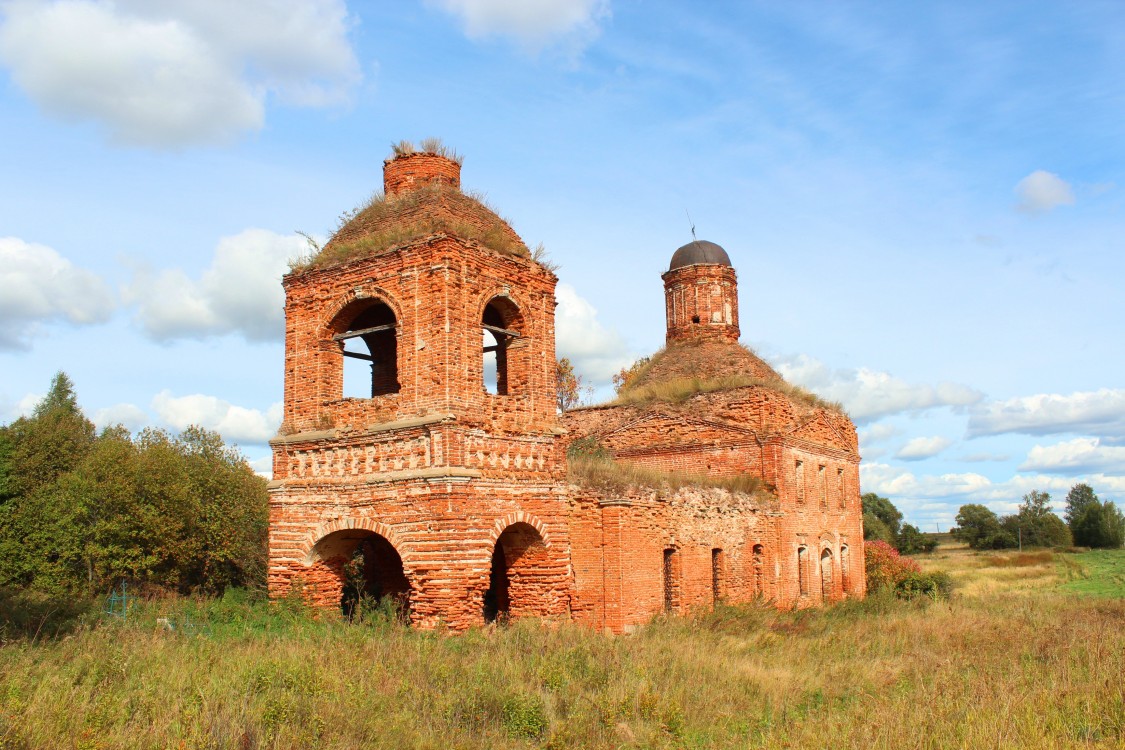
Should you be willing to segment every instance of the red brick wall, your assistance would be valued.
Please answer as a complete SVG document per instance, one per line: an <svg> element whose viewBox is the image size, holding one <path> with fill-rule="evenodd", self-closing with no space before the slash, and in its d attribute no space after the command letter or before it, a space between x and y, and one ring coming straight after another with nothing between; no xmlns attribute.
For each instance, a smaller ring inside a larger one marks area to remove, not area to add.
<svg viewBox="0 0 1125 750"><path fill-rule="evenodd" d="M722 265L700 264L681 267L664 273L667 330L666 339L669 344L689 340L721 340L737 342L740 334L736 275L733 267Z"/></svg>

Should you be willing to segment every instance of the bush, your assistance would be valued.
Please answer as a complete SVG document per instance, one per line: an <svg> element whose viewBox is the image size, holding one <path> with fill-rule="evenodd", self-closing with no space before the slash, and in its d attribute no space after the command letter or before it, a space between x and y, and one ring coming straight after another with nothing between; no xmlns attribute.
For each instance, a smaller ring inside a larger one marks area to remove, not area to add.
<svg viewBox="0 0 1125 750"><path fill-rule="evenodd" d="M935 599L948 597L952 589L952 580L946 572L923 573L916 561L902 557L894 547L882 541L869 541L864 543L867 587L869 592L874 594L883 591L892 591L896 596L908 599L925 596Z"/></svg>

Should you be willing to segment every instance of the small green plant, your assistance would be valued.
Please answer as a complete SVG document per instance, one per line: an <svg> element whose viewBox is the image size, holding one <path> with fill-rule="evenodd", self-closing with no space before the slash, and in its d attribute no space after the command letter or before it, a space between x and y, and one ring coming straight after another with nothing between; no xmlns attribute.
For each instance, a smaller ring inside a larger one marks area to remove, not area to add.
<svg viewBox="0 0 1125 750"><path fill-rule="evenodd" d="M506 732L512 737L527 739L538 739L548 727L548 723L542 701L538 696L521 694L508 697L503 703L502 712L502 724Z"/></svg>

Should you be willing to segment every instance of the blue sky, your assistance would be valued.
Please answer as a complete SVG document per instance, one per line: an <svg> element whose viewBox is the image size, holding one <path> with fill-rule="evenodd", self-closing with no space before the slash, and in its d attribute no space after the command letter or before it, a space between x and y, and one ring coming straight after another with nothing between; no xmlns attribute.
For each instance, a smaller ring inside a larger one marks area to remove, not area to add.
<svg viewBox="0 0 1125 750"><path fill-rule="evenodd" d="M405 0L396 4L331 0L62 0L50 3L15 0L0 6L0 423L27 412L60 368L74 378L82 405L97 422L179 429L194 422L220 431L265 471L270 437L279 423L282 375L280 274L305 245L297 230L325 239L341 214L381 187L381 167L393 141L438 136L465 156L463 184L486 193L530 245L543 243L560 268L558 347L607 398L610 373L663 344L662 269L691 231L726 247L739 273L743 339L792 380L845 404L861 431L863 490L887 495L922 529L948 528L960 504L979 501L1007 513L1029 489L1047 489L1059 503L1072 483L1087 480L1101 496L1125 501L1125 295L1125 6L1120 3L685 3L612 0Z"/></svg>

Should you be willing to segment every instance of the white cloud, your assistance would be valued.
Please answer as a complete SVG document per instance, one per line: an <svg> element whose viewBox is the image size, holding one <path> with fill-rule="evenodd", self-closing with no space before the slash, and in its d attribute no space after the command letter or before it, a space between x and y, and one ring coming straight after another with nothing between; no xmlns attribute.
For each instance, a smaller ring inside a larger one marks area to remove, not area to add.
<svg viewBox="0 0 1125 750"><path fill-rule="evenodd" d="M599 24L609 15L609 0L427 0L428 4L442 9L460 19L466 35L472 38L483 38L495 35L513 38L528 48L540 48L554 38L567 36L589 39L597 33Z"/></svg>
<svg viewBox="0 0 1125 750"><path fill-rule="evenodd" d="M47 112L65 120L97 122L105 127L113 140L132 145L167 147L224 141L240 132L262 128L267 94L297 105L321 105L344 101L359 78L358 64L346 37L351 21L342 0L122 0L58 0L54 2L13 1L4 5L0 36L0 62L10 69L13 81Z"/></svg>
<svg viewBox="0 0 1125 750"><path fill-rule="evenodd" d="M979 402L984 395L968 386L951 383L932 385L911 384L887 373L865 368L832 370L823 363L805 354L775 359L772 363L781 375L791 382L809 389L830 400L841 402L856 422L863 423L892 414L918 412L942 406L966 406Z"/></svg>
<svg viewBox="0 0 1125 750"><path fill-rule="evenodd" d="M937 436L933 437L918 437L910 440L897 452L896 457L903 460L914 461L932 457L942 452L951 445L952 441L944 437Z"/></svg>
<svg viewBox="0 0 1125 750"><path fill-rule="evenodd" d="M51 248L12 237L2 237L0 241L0 349L28 349L39 322L64 321L77 325L100 323L108 319L117 304L105 282L93 272L76 267Z"/></svg>
<svg viewBox="0 0 1125 750"><path fill-rule="evenodd" d="M170 269L154 274L139 272L127 291L126 299L138 306L137 316L146 333L154 339L164 341L179 338L199 338L236 332L253 341L278 340L284 335L284 295L280 281L290 259L307 251L305 239L295 235L280 235L263 229L249 229L237 235L220 239L211 264L198 281L190 279L181 269Z"/></svg>
<svg viewBox="0 0 1125 750"><path fill-rule="evenodd" d="M1068 433L1080 433L1101 437L1125 437L1125 389L1103 389L1091 392L1076 392L1069 395L1042 394L984 403L972 409L968 423L968 433L970 437L1011 433L1034 435L1046 435Z"/></svg>
<svg viewBox="0 0 1125 750"><path fill-rule="evenodd" d="M612 376L631 363L636 358L629 355L625 344L618 332L605 329L597 318L597 310L568 284L559 282L556 289L557 307L555 312L556 320L556 353L559 358L568 358L581 376L596 385L604 385L610 382Z"/></svg>
<svg viewBox="0 0 1125 750"><path fill-rule="evenodd" d="M995 482L979 473L949 473L938 475L919 475L884 463L866 462L860 465L862 491L875 493L888 497L901 509L929 508L928 518L952 519L960 505L971 503L985 504L999 514L1015 512L1024 495L1032 490L1046 491L1052 495L1054 509L1059 510L1065 505L1065 494L1079 478L1042 474L1016 475L1004 482ZM1104 486L1109 483L1101 482L1096 486ZM934 512L944 507L946 512Z"/></svg>
<svg viewBox="0 0 1125 750"><path fill-rule="evenodd" d="M1018 199L1017 208L1023 212L1033 214L1043 214L1063 205L1074 205L1075 199L1071 186L1056 174L1042 170L1036 170L1018 182L1014 189Z"/></svg>
<svg viewBox="0 0 1125 750"><path fill-rule="evenodd" d="M897 427L888 423L884 422L870 425L861 431L858 436L861 443L866 444L882 442L898 434L900 431Z"/></svg>
<svg viewBox="0 0 1125 750"><path fill-rule="evenodd" d="M148 424L149 416L142 408L130 403L122 403L97 410L91 421L100 429L115 425L122 425L131 432L135 432Z"/></svg>
<svg viewBox="0 0 1125 750"><path fill-rule="evenodd" d="M167 390L163 390L153 398L151 407L163 422L178 431L193 425L216 431L228 442L263 444L276 435L282 416L282 402L274 403L266 412L237 406L213 396L198 394L175 397Z"/></svg>
<svg viewBox="0 0 1125 750"><path fill-rule="evenodd" d="M1031 448L1024 463L1019 467L1019 471L1035 471L1072 475L1082 472L1098 471L1118 476L1125 476L1125 447L1121 446L1104 445L1096 438L1076 438L1076 439L1047 446L1036 445Z"/></svg>

